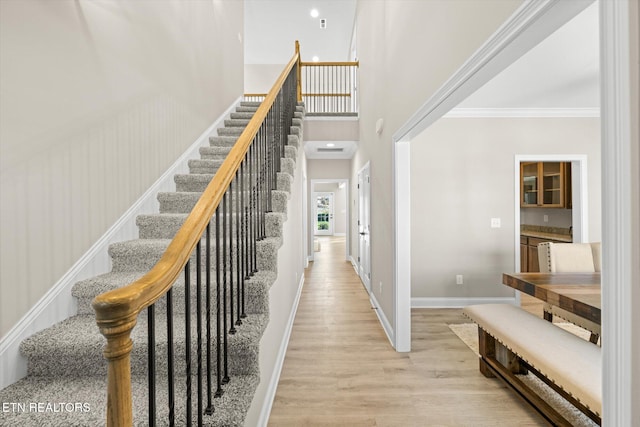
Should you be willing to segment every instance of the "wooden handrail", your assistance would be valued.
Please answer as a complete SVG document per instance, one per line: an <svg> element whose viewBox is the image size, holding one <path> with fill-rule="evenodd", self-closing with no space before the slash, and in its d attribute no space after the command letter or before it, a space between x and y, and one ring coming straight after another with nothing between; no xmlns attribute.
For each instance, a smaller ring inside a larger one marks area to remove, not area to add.
<svg viewBox="0 0 640 427"><path fill-rule="evenodd" d="M346 61L344 62L301 62L300 65L303 66L354 66L359 67L359 61Z"/></svg>
<svg viewBox="0 0 640 427"><path fill-rule="evenodd" d="M139 313L162 297L178 278L219 205L273 104L287 77L295 65L299 63L299 47L279 77L251 120L242 133L228 155L160 259L149 272L136 281L124 287L104 293L96 297L92 303L100 332L108 339L103 353L108 361L108 381L107 426L129 426L133 424L132 408L130 355L133 345L130 335L135 326Z"/></svg>

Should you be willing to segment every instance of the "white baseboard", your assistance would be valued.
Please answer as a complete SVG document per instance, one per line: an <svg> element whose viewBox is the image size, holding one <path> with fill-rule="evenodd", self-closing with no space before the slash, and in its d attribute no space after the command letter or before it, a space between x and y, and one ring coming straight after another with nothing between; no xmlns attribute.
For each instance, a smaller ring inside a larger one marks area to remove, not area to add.
<svg viewBox="0 0 640 427"><path fill-rule="evenodd" d="M359 276L358 265L356 261L353 257L354 256L349 256L349 259L357 275Z"/></svg>
<svg viewBox="0 0 640 427"><path fill-rule="evenodd" d="M469 297L471 298L463 297L440 297L436 298L411 298L411 308L462 308L469 305L482 304L502 303L503 304L514 304L518 303L515 297Z"/></svg>
<svg viewBox="0 0 640 427"><path fill-rule="evenodd" d="M209 145L208 139L218 127L224 126L224 121L242 98L240 97L210 126L202 134L174 163L109 229L51 288L20 320L0 341L0 390L26 376L27 372L27 360L20 354L19 345L24 339L69 317L77 314L77 304L71 293L73 286L79 281L111 271L111 260L108 254L108 248L112 243L138 238L138 230L135 218L142 213L158 212L157 193L163 191L175 191L174 175L178 173L188 173L188 159L199 158L199 147Z"/></svg>
<svg viewBox="0 0 640 427"><path fill-rule="evenodd" d="M297 292L286 327L285 333L281 342L275 365L272 372L271 378L268 385L259 419L257 425L266 427L268 422L271 410L276 393L278 384L292 330L300 298L304 283L304 275L302 275L299 283Z"/></svg>
<svg viewBox="0 0 640 427"><path fill-rule="evenodd" d="M390 323L378 303L374 293L370 292L369 294L370 298L370 302L375 311L391 345L395 348L395 333Z"/></svg>

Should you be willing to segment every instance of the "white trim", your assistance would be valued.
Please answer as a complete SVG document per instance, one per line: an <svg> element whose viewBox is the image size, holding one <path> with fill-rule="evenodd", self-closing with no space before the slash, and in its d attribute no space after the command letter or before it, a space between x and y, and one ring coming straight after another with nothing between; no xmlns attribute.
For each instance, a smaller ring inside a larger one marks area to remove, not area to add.
<svg viewBox="0 0 640 427"><path fill-rule="evenodd" d="M374 310L391 345L395 348L395 342L394 331L392 327L384 313L381 309L376 298L374 292L369 292L370 302L371 305Z"/></svg>
<svg viewBox="0 0 640 427"><path fill-rule="evenodd" d="M525 53L592 3L595 0L577 0L573 1L553 0L525 1L514 13L434 94L431 98L417 110L414 114L393 136L394 141L409 141L457 105Z"/></svg>
<svg viewBox="0 0 640 427"><path fill-rule="evenodd" d="M356 261L357 260L352 257L354 256L349 256L349 261L350 261L352 265L357 275L358 273L358 265Z"/></svg>
<svg viewBox="0 0 640 427"><path fill-rule="evenodd" d="M434 298L426 297L415 297L411 299L411 308L462 308L470 305L483 304L493 304L497 303L504 304L510 304L517 305L518 303L516 297L438 297Z"/></svg>
<svg viewBox="0 0 640 427"><path fill-rule="evenodd" d="M600 108L594 108L454 108L442 116L444 118L595 118L600 117Z"/></svg>
<svg viewBox="0 0 640 427"><path fill-rule="evenodd" d="M345 178L325 179L310 179L310 194L312 198L315 193L314 189L316 184L331 183L345 184L345 206L346 204L345 220L346 226L349 227L351 211L350 206L351 189L350 184L350 179ZM315 211L315 202L314 204L308 213L312 215L310 219L312 224L314 225L307 230L307 237L312 243L315 237L315 223L316 218ZM337 236L342 235L346 235L345 244L345 260L349 260L350 249L351 247L351 238L350 233L341 233L343 234L333 233ZM308 258L308 261L314 261L315 257L315 252L312 247L311 253ZM304 200L307 205L311 204L311 198L308 200ZM305 224L310 220L305 218ZM335 211L334 213L334 222L335 220Z"/></svg>
<svg viewBox="0 0 640 427"><path fill-rule="evenodd" d="M136 218L141 213L158 211L157 193L161 191L175 191L174 174L179 173L188 173L188 160L199 155L199 147L209 145L209 137L243 98L238 98L216 121L203 132L200 136L173 164L107 231L49 290L20 320L0 341L0 370L1 374L0 390L27 375L27 360L20 354L19 345L24 339L69 317L77 314L77 303L71 292L74 285L79 281L110 271L111 261L108 252L108 246L115 242L138 238Z"/></svg>
<svg viewBox="0 0 640 427"><path fill-rule="evenodd" d="M286 354L287 349L295 319L300 299L304 284L304 273L300 279L297 292L295 298L280 346L273 369L271 377L266 392L257 426L267 426L280 377Z"/></svg>
<svg viewBox="0 0 640 427"><path fill-rule="evenodd" d="M395 349L399 352L409 352L411 347L411 214L410 155L411 151L409 142L397 141L393 146L393 165L399 164L403 165L399 170L395 169L393 174L394 196L394 229L395 233L394 244L393 274L394 280L393 289L395 328Z"/></svg>
<svg viewBox="0 0 640 427"><path fill-rule="evenodd" d="M633 404L638 398L633 399L631 375L639 375L632 362L634 347L638 345L638 338L633 336L632 319L633 302L632 284L637 284L637 276L633 281L632 252L632 231L633 200L639 196L633 193L631 163L638 160L631 158L630 113L629 3L625 0L600 2L601 72L602 192L602 304L603 350L602 370L603 392L603 418L609 426L636 426L639 420L633 421Z"/></svg>
<svg viewBox="0 0 640 427"><path fill-rule="evenodd" d="M358 121L360 117L356 116L320 116L308 115L309 114L305 115L304 120L313 121Z"/></svg>

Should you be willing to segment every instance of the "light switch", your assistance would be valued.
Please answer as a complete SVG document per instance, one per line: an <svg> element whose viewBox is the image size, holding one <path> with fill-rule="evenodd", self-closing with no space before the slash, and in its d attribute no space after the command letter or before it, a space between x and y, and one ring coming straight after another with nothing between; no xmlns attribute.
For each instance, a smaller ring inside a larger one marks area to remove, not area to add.
<svg viewBox="0 0 640 427"><path fill-rule="evenodd" d="M491 218L491 228L500 228L501 226L501 219L499 218Z"/></svg>

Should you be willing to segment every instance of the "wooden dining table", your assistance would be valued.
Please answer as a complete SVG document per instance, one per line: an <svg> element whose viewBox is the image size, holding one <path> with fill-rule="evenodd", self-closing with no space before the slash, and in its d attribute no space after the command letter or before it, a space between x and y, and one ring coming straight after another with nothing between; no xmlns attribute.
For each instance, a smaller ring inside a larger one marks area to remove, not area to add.
<svg viewBox="0 0 640 427"><path fill-rule="evenodd" d="M601 325L601 276L599 271L594 273L503 273L503 284L518 290L548 303L554 305Z"/></svg>

